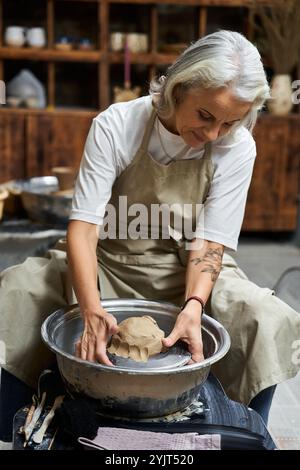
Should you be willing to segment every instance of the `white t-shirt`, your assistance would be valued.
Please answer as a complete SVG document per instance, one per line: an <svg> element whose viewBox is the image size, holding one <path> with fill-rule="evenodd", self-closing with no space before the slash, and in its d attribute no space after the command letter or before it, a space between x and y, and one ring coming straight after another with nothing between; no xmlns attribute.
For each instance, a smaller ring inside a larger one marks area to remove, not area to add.
<svg viewBox="0 0 300 470"><path fill-rule="evenodd" d="M131 162L139 148L144 131L152 111L151 96L145 96L129 102L114 104L94 118L86 142L75 190L70 218L100 225L102 224L106 206L110 198L113 185L115 180ZM244 214L247 194L251 179L256 153L256 146L253 138L245 127L240 127L233 133L222 137L212 143L212 160L214 167L214 175L209 194L204 206L204 228L203 235L204 239L222 244L228 248L236 250ZM186 145L181 137L168 132L157 118L152 132L149 144L148 151L155 160L163 164L168 164L170 160L165 154L177 156ZM204 154L204 148L196 149L190 148L182 158L191 159L201 159ZM158 125L161 138L159 140Z"/></svg>

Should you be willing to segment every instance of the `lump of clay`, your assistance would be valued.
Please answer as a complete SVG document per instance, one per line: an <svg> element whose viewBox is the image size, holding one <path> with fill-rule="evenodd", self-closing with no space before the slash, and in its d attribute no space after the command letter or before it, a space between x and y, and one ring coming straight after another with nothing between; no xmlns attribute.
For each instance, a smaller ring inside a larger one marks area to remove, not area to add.
<svg viewBox="0 0 300 470"><path fill-rule="evenodd" d="M150 356L160 353L163 349L162 340L164 333L158 326L155 320L149 316L143 316L141 317L131 317L126 319L119 324L119 332L112 337L112 341L108 351L109 352L125 358L129 358L138 361L146 362Z"/></svg>

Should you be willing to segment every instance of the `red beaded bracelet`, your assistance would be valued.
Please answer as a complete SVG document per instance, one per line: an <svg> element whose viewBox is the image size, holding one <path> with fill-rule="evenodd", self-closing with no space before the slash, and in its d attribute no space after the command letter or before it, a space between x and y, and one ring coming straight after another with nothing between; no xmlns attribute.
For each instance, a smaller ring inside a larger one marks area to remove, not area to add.
<svg viewBox="0 0 300 470"><path fill-rule="evenodd" d="M188 298L184 303L181 309L182 310L184 309L189 301L195 299L193 300L197 300L201 305L202 307L202 313L200 314L203 314L205 305L204 301L199 297L197 296L192 296Z"/></svg>

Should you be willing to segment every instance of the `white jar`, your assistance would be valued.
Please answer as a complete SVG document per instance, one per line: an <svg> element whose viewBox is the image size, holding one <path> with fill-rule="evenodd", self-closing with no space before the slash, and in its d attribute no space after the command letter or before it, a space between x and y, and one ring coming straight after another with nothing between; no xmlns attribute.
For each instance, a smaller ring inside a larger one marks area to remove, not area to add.
<svg viewBox="0 0 300 470"><path fill-rule="evenodd" d="M140 53L141 52L145 53L148 52L148 46L149 48L148 41L148 35L146 34L139 34Z"/></svg>
<svg viewBox="0 0 300 470"><path fill-rule="evenodd" d="M4 39L6 45L14 47L20 47L24 45L26 40L25 33L26 35L26 28L19 26L10 26L6 28L5 33Z"/></svg>
<svg viewBox="0 0 300 470"><path fill-rule="evenodd" d="M127 36L127 41L128 49L133 53L142 53L147 52L148 48L148 37L146 34L136 33L128 33Z"/></svg>
<svg viewBox="0 0 300 470"><path fill-rule="evenodd" d="M33 47L38 47L40 48L45 47L46 43L46 38L45 31L43 28L39 27L36 27L28 29L27 34L27 42L28 46Z"/></svg>
<svg viewBox="0 0 300 470"><path fill-rule="evenodd" d="M125 33L121 32L114 32L110 34L110 47L112 51L119 52L124 50L125 38Z"/></svg>

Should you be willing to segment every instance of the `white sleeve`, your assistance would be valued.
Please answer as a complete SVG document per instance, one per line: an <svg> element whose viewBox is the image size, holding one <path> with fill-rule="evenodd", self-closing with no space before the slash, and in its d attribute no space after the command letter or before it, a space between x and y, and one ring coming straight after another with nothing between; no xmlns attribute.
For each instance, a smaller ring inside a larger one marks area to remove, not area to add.
<svg viewBox="0 0 300 470"><path fill-rule="evenodd" d="M106 206L111 196L112 187L117 175L117 167L116 154L111 133L104 120L99 117L94 118L86 141L78 177L76 182L71 211L70 220L79 220L99 225L102 224Z"/></svg>
<svg viewBox="0 0 300 470"><path fill-rule="evenodd" d="M222 164L216 171L211 185L210 192L205 202L201 220L203 225L202 231L202 235L205 240L213 241L221 244L233 250L237 249L239 235L243 221L248 190L250 185L256 154L256 148L255 143L251 135L247 132L246 137L231 147L225 146L216 149L220 154L220 159L226 159L226 165Z"/></svg>

